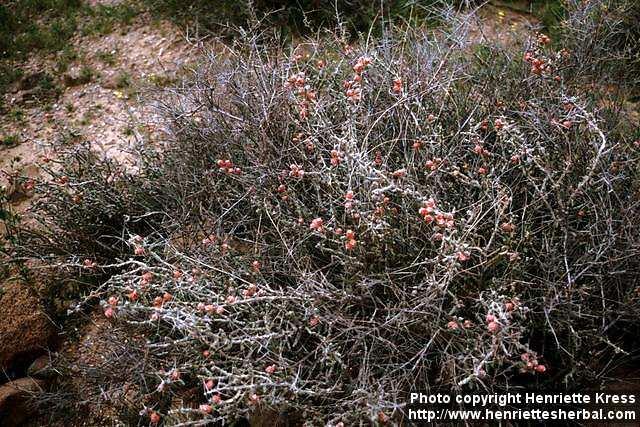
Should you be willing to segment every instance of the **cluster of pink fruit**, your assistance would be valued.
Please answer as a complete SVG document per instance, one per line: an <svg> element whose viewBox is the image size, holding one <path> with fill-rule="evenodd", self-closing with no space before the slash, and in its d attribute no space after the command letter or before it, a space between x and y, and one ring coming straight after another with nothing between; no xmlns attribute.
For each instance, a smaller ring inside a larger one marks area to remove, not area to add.
<svg viewBox="0 0 640 427"><path fill-rule="evenodd" d="M362 79L362 75L365 70L371 63L371 59L367 57L360 57L356 63L353 67L354 75L353 79L344 82L343 86L346 91L346 96L349 101L356 102L360 100L362 95L361 85Z"/></svg>
<svg viewBox="0 0 640 427"><path fill-rule="evenodd" d="M423 217L424 221L428 224L435 222L439 227L452 229L455 225L454 217L452 213L444 212L437 210L435 199L431 198L423 202L423 206L419 208L418 213Z"/></svg>
<svg viewBox="0 0 640 427"><path fill-rule="evenodd" d="M228 159L218 159L216 163L217 163L218 166L220 171L227 174L241 175L242 171L239 167L235 167L232 161Z"/></svg>
<svg viewBox="0 0 640 427"><path fill-rule="evenodd" d="M344 245L347 250L351 250L355 248L357 244L356 235L354 231L349 229L344 232L343 229L338 227L339 228L335 228L334 232L337 236L341 236L344 234L345 241ZM319 233L324 233L325 229L324 224L324 220L319 217L312 220L309 226L310 229Z"/></svg>
<svg viewBox="0 0 640 427"><path fill-rule="evenodd" d="M528 353L524 353L521 355L521 359L524 363L523 372L527 372L542 373L546 372L547 367L543 364L540 364L535 355Z"/></svg>
<svg viewBox="0 0 640 427"><path fill-rule="evenodd" d="M462 322L458 322L457 320L451 320L451 321L447 323L447 328L451 330L457 330L461 327L465 329L471 328L474 324L470 320L466 319Z"/></svg>
<svg viewBox="0 0 640 427"><path fill-rule="evenodd" d="M297 106L300 119L305 120L308 116L311 103L316 100L316 92L311 89L309 85L306 84L306 76L304 72L300 72L293 75L288 78L285 86L294 89L295 95L299 98Z"/></svg>

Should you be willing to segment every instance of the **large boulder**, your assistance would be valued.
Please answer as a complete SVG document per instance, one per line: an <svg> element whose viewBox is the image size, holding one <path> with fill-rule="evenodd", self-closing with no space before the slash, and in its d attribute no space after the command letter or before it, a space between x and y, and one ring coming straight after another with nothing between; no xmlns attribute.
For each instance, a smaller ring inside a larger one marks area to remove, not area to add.
<svg viewBox="0 0 640 427"><path fill-rule="evenodd" d="M15 281L9 281L0 286L0 372L7 372L9 378L23 376L26 370L34 360L45 352L50 343L55 331L52 323L46 315L42 305L32 289L25 284ZM0 378L1 383L4 378Z"/></svg>
<svg viewBox="0 0 640 427"><path fill-rule="evenodd" d="M17 380L12 381L0 386L0 425L7 427L18 426L33 415L29 402L31 398L43 390L44 381L30 378L22 378Z"/></svg>

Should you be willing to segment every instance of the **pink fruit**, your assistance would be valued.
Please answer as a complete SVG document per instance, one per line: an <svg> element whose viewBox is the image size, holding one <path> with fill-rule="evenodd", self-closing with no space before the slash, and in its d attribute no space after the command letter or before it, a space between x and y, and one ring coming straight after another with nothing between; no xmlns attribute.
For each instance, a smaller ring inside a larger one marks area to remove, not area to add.
<svg viewBox="0 0 640 427"><path fill-rule="evenodd" d="M493 321L495 322L490 322L487 326L488 330L493 333L497 332L500 328L500 326L497 322Z"/></svg>

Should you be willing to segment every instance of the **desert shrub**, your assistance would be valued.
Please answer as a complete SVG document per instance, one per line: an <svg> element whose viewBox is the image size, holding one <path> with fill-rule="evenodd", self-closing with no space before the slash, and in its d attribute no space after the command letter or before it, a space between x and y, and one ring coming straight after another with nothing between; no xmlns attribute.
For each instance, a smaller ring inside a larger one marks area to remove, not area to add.
<svg viewBox="0 0 640 427"><path fill-rule="evenodd" d="M50 172L52 181L37 184L42 197L38 208L47 226L23 232L23 252L47 254L51 264L86 275L106 271L109 278L83 298L78 308L98 302L106 317L131 334L131 351L104 352L103 385L131 391L142 417L168 424L231 421L261 408L290 408L312 424L398 421L411 390L496 390L516 386L543 389L569 388L598 381L610 366L625 363L638 347L639 197L637 129L630 128L619 108L623 100L584 82L599 82L601 68L588 65L600 59L586 51L566 49L535 33L525 52L489 44L469 45L465 18L458 17L445 29L430 33L406 31L347 45L343 38L323 36L289 48L271 45L248 34L225 54L211 54L193 80L161 94L158 107L164 112L167 137L161 147L142 145L136 169L118 169L81 148Z"/></svg>
<svg viewBox="0 0 640 427"><path fill-rule="evenodd" d="M623 91L631 91L636 97L638 93L640 64L640 2L622 1L617 2L602 0L580 5L576 2L571 2L572 6L566 18L561 25L561 29L564 33L566 42L565 47L573 53L580 60L573 71L578 75L599 76L598 85L613 85L621 87Z"/></svg>

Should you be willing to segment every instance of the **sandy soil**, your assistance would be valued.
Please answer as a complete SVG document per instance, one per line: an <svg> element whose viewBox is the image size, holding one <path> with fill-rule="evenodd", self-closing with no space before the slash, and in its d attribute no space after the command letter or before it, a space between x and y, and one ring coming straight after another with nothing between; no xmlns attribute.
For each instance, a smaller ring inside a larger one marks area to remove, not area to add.
<svg viewBox="0 0 640 427"><path fill-rule="evenodd" d="M31 90L20 82L5 97L5 104L10 111L19 111L19 118L14 114L0 115L0 137L17 136L20 143L12 147L0 147L0 184L9 188L10 193L23 191L12 183L10 177L20 174L32 178L40 176L39 166L44 158L52 156L55 149L85 140L90 142L97 152L125 161L127 151L137 139L152 137L149 127L140 125L151 112L138 96L145 88L169 84L194 63L198 52L197 46L187 41L179 29L170 23L153 21L149 16L142 15L131 25L104 36L96 37L76 36L71 42L79 57L62 76L56 76L63 87L59 98L51 100L33 98ZM53 70L55 55L45 57L34 56L21 66L25 73L24 81L44 70ZM89 67L94 75L89 82L81 82L81 67ZM17 196L15 207L20 212L29 204L26 198Z"/></svg>

